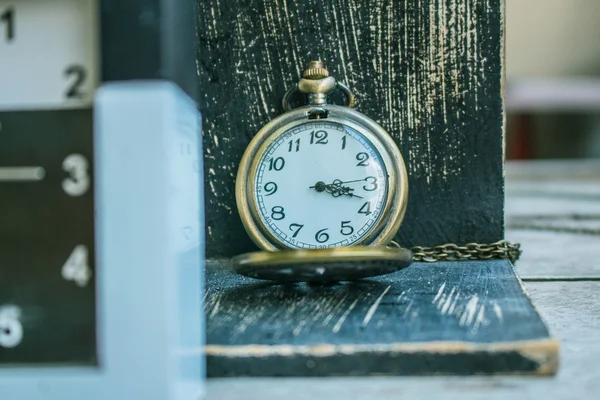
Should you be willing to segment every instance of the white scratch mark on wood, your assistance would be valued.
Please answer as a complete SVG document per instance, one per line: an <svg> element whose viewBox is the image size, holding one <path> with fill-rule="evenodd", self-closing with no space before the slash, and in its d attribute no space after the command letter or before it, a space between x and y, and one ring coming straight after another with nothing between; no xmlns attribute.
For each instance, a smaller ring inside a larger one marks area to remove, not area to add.
<svg viewBox="0 0 600 400"><path fill-rule="evenodd" d="M500 324L503 324L504 320L503 319L503 313L501 308L497 302L495 300L492 304L493 310Z"/></svg>
<svg viewBox="0 0 600 400"><path fill-rule="evenodd" d="M370 307L362 322L361 327L366 327L372 318L376 311L380 303L385 295L389 290L391 287L391 285L388 285L381 294Z"/></svg>
<svg viewBox="0 0 600 400"><path fill-rule="evenodd" d="M221 296L217 295L217 299L215 304L212 309L210 315L209 313L209 318L213 318L217 313L219 311L221 299Z"/></svg>
<svg viewBox="0 0 600 400"><path fill-rule="evenodd" d="M328 310L328 314L326 318L324 320L322 324L323 326L327 326L333 317L336 311L341 308L341 306L344 302L348 296L347 292L338 303L333 307Z"/></svg>
<svg viewBox="0 0 600 400"><path fill-rule="evenodd" d="M337 321L332 330L333 333L338 333L346 319L350 313L355 307L360 299L357 298L348 308Z"/></svg>
<svg viewBox="0 0 600 400"><path fill-rule="evenodd" d="M459 323L460 326L471 325L475 317L478 307L479 298L477 294L474 294L469 301L466 306L460 318Z"/></svg>
<svg viewBox="0 0 600 400"><path fill-rule="evenodd" d="M490 323L489 322L485 317L485 305L481 305L473 326L473 331L475 331L481 326L486 326Z"/></svg>
<svg viewBox="0 0 600 400"><path fill-rule="evenodd" d="M450 293L447 297L444 302L439 304L437 308L441 310L441 314L444 315L447 313L452 303L453 297L455 290L453 287Z"/></svg>
<svg viewBox="0 0 600 400"><path fill-rule="evenodd" d="M435 304L440 297L441 297L446 285L446 282L444 282L440 287L437 293L432 302L433 303Z"/></svg>

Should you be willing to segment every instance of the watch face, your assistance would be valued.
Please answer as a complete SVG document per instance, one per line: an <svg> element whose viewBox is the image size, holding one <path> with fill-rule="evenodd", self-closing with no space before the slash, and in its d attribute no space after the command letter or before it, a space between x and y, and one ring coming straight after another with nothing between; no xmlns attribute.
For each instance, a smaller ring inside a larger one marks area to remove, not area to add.
<svg viewBox="0 0 600 400"><path fill-rule="evenodd" d="M307 121L284 132L269 144L258 163L253 181L255 201L259 219L274 239L284 247L310 249L347 246L361 242L376 228L384 212L389 190L388 172L376 145L358 130L342 123L325 121Z"/></svg>

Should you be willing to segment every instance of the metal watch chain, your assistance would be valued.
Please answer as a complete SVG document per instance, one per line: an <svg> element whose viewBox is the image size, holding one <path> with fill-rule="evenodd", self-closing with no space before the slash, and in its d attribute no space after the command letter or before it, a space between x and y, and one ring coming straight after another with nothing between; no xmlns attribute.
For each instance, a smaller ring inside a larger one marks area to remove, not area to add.
<svg viewBox="0 0 600 400"><path fill-rule="evenodd" d="M451 243L447 244L429 247L417 246L412 247L413 257L413 261L418 262L455 261L466 260L508 259L513 263L518 260L522 252L520 243L512 243L506 240L501 240L490 244L469 243L463 246L459 246ZM400 247L395 241L391 241L391 246L396 247Z"/></svg>

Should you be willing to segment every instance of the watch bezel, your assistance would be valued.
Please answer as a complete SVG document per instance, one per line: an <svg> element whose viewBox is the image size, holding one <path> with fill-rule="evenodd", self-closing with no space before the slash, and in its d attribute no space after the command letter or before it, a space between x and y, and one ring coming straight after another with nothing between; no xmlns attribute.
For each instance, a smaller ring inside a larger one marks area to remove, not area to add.
<svg viewBox="0 0 600 400"><path fill-rule="evenodd" d="M339 123L354 129L367 138L380 154L388 175L388 192L383 210L375 226L367 235L355 242L350 246L385 246L393 239L401 224L405 214L408 197L408 179L403 157L390 135L377 123L364 115L350 108L334 105L327 104L318 106L304 106L282 114L265 125L250 142L240 162L236 180L236 200L238 211L244 227L253 242L261 249L272 251L286 249L298 249L287 244L272 234L261 218L255 198L254 178L260 161L270 144L280 136L295 127L313 120L308 118L312 110L319 109L328 114L324 121Z"/></svg>

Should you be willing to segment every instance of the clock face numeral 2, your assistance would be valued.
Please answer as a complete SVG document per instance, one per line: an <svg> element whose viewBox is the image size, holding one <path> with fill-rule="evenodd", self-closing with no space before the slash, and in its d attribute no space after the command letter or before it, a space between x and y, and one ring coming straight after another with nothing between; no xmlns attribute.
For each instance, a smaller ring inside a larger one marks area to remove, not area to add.
<svg viewBox="0 0 600 400"><path fill-rule="evenodd" d="M79 65L71 65L66 68L64 73L67 78L73 78L73 80L68 87L65 96L68 98L81 98L86 94L81 92L81 87L85 82L87 75L86 71L84 67Z"/></svg>

